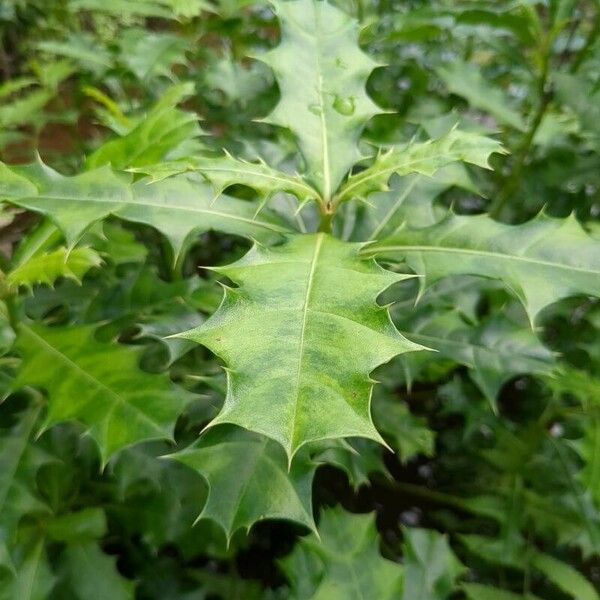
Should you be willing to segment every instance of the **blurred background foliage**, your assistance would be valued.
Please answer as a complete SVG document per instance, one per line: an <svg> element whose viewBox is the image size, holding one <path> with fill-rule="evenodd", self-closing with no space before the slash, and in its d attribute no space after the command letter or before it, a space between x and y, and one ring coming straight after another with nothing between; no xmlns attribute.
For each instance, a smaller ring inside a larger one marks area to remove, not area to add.
<svg viewBox="0 0 600 600"><path fill-rule="evenodd" d="M524 332L525 312L497 285L482 279L461 276L431 287L414 311L416 285L394 290L393 318L402 333L440 352L403 357L378 370L373 418L399 457L365 440L352 441L360 455L339 447L323 449L314 485L314 501L327 551L319 552L301 527L268 520L235 535L229 547L216 524L203 520L192 528L208 491L204 481L182 465L155 458L174 449L166 443L149 443L123 451L101 473L97 449L75 424L58 425L37 437L40 410L30 391L10 395L0 417L0 510L18 530L21 570L38 556L39 586L30 597L57 600L119 598L186 600L205 598L325 598L324 578L343 574L343 560L369 565L385 579L387 565L367 553L357 531L387 558L404 564L404 600L597 599L600 582L600 303L588 298L571 298L544 311L538 336ZM486 212L506 223L522 223L542 211L554 216L575 214L593 236L600 236L600 7L599 0L340 0L334 3L362 22L362 47L380 63L367 84L371 97L389 112L371 119L362 143L388 144L442 135L454 126L499 137L511 154L494 158L494 171L448 168L433 180L415 176L398 179L373 203L386 208L405 198L387 226L393 228L406 219L430 221L443 206L468 215ZM243 0L3 0L0 4L0 160L11 164L31 162L38 152L45 163L67 174L109 163L123 170L224 147L250 160L260 157L289 171L299 162L294 143L285 131L260 122L278 101L279 91L268 66L250 58L278 45L278 26L270 5ZM182 447L191 441L222 404L225 381L217 361L205 350L161 338L188 327L217 308L221 295L211 275L195 276L198 267L239 257L248 246L242 241L208 232L187 254L181 279L170 272L168 252L152 229L110 221L86 234L102 240L100 256L85 261L85 287L66 277L47 287L38 272L20 273L15 283L32 289L25 305L28 315L54 324L95 325L99 341L118 340L141 348L144 371L169 371L174 380L200 396L178 421L175 438ZM47 250L58 243L32 215L11 207L0 211L0 254L18 256L24 231L37 231ZM0 328L0 396L9 389L19 357L9 353L11 331ZM363 205L347 209L340 227L346 238L364 239L370 208ZM9 450L20 444L18 486L7 480ZM2 559L8 525L0 536L0 571L6 582L14 580L15 565ZM0 587L0 599L21 600L11 583ZM283 194L272 201L282 215L291 216ZM357 546L336 546L335 533L348 535ZM244 199L254 192L241 186L227 192ZM353 513L374 512L374 520Z"/></svg>

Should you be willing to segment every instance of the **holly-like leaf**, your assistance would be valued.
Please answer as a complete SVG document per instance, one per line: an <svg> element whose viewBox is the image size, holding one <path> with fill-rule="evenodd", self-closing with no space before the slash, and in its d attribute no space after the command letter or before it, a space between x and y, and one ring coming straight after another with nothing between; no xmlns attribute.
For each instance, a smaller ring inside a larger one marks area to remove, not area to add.
<svg viewBox="0 0 600 600"><path fill-rule="evenodd" d="M215 270L238 284L238 289L227 288L220 309L198 328L179 335L206 346L225 361L228 369L228 391L223 409L212 423L232 423L270 437L283 445L290 459L300 447L310 441L351 436L364 437L382 441L370 418L371 371L397 354L422 349L420 345L409 342L397 332L390 320L387 308L377 306L375 300L380 292L394 283L408 277L386 271L370 261L361 260L358 254L362 245L345 243L323 233L290 237L284 246L269 248L257 245L239 261Z"/></svg>
<svg viewBox="0 0 600 600"><path fill-rule="evenodd" d="M165 235L172 245L177 255L192 234L214 229L233 234L259 239L288 231L287 227L282 220L266 211L256 214L258 205L224 196L215 204L213 191L207 185L192 181L183 176L154 184L142 180L132 185L129 177L117 175L106 166L71 177L64 177L40 162L24 167L12 167L12 173L18 176L19 186L24 177L36 186L37 193L28 192L26 196L15 196L15 186L10 179L7 191L0 180L0 198L28 209L47 215L62 231L69 246L73 246L86 230L94 223L110 215L152 226Z"/></svg>
<svg viewBox="0 0 600 600"><path fill-rule="evenodd" d="M340 507L326 511L322 514L319 525L319 540L314 534L300 541L290 556L281 561L281 566L292 584L291 597L295 600L357 600L369 598L380 600L392 600L400 597L402 586L402 567L381 557L377 549L377 536L373 515L369 514L352 514L344 512Z"/></svg>
<svg viewBox="0 0 600 600"><path fill-rule="evenodd" d="M241 528L249 530L254 523L263 519L286 519L302 524L314 531L316 527L313 520L311 498L313 477L317 465L304 458L295 460L289 472L286 456L281 446L268 438L230 426L223 426L209 431L190 447L169 456L189 466L204 477L209 486L208 497L198 519L211 519L223 529L229 542L236 531Z"/></svg>
<svg viewBox="0 0 600 600"><path fill-rule="evenodd" d="M404 175L415 173L432 176L440 169L452 163L465 162L489 169L489 157L494 153L505 153L501 143L490 138L474 133L461 131L455 128L440 138L420 143L411 142L391 149L379 155L369 167L349 177L336 195L336 202L342 202L356 198L366 198L370 193L387 189L388 181L393 174Z"/></svg>
<svg viewBox="0 0 600 600"><path fill-rule="evenodd" d="M318 198L319 194L298 175L292 175L271 167L264 162L250 162L233 157L229 152L217 157L193 157L160 163L155 166L131 169L136 172L146 173L156 181L169 177L174 174L189 171L198 171L211 183L215 190L215 196L219 195L228 187L234 184L243 184L255 190L265 201L275 192L287 192L296 196L300 201L304 201Z"/></svg>
<svg viewBox="0 0 600 600"><path fill-rule="evenodd" d="M489 402L494 405L499 391L503 384L517 375L526 374L548 375L555 369L555 355L543 345L531 329L521 326L504 315L499 314L477 325L471 325L464 321L457 310L434 309L425 305L398 325L403 334L414 341L439 351L435 354L431 353L401 357L408 384L415 380L427 365L441 358L450 359L469 368L471 377L485 395Z"/></svg>
<svg viewBox="0 0 600 600"><path fill-rule="evenodd" d="M114 452L143 440L171 438L176 420L190 398L189 394L171 382L166 375L151 375L138 369L139 350L116 344L99 343L94 338L94 328L89 326L64 328L49 328L38 325L28 326L22 323L16 344L24 359L13 385L14 389L24 386L39 386L47 391L49 398L45 429L58 422L76 419L87 426L89 433L98 444L103 465Z"/></svg>
<svg viewBox="0 0 600 600"><path fill-rule="evenodd" d="M30 288L36 284L42 284L53 285L59 277L65 277L80 282L82 278L91 268L101 266L102 260L99 255L89 247L79 247L70 251L62 247L47 253L37 255L12 270L7 277L8 285L15 287L24 286Z"/></svg>
<svg viewBox="0 0 600 600"><path fill-rule="evenodd" d="M404 260L417 273L422 276L421 282L423 287L449 275L468 274L500 279L523 304L532 324L540 311L546 306L568 296L579 294L600 296L600 242L588 235L574 217L555 219L543 215L520 225L508 225L494 221L486 215L472 216L458 216L450 213L443 221L430 227L400 230L394 235L367 248L366 253L397 261Z"/></svg>
<svg viewBox="0 0 600 600"><path fill-rule="evenodd" d="M452 551L446 538L436 531L416 528L404 529L404 569L405 573L402 600L445 600L455 588L455 580L466 570Z"/></svg>
<svg viewBox="0 0 600 600"><path fill-rule="evenodd" d="M357 22L329 3L315 0L297 0L285 2L278 0L274 4L281 26L281 42L274 50L258 57L272 68L281 91L281 100L265 121L290 129L295 135L306 164L307 178L327 202L355 161L361 158L357 145L362 129L367 120L380 111L365 93L366 79L377 64L358 48L359 28Z"/></svg>

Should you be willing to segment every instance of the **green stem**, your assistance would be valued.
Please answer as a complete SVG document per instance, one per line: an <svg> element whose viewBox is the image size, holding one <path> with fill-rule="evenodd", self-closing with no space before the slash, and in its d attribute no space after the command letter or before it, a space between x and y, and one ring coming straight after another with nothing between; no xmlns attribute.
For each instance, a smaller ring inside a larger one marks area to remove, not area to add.
<svg viewBox="0 0 600 600"><path fill-rule="evenodd" d="M321 206L320 219L318 230L319 232L330 233L332 232L332 224L333 218L335 213L326 207Z"/></svg>
<svg viewBox="0 0 600 600"><path fill-rule="evenodd" d="M508 202L519 187L522 174L524 169L536 134L552 98L552 93L547 87L548 81L550 50L551 43L547 42L543 53L541 71L538 80L537 87L539 103L524 137L515 154L515 164L510 174L505 180L499 191L495 201L490 208L489 213L493 218L501 217Z"/></svg>

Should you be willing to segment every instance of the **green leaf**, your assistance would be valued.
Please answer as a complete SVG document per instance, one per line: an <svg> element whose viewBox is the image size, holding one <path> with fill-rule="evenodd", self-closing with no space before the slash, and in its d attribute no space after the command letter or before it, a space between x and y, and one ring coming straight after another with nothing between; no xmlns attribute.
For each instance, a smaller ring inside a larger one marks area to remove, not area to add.
<svg viewBox="0 0 600 600"><path fill-rule="evenodd" d="M312 0L297 0L285 2L278 0L274 4L281 26L281 41L278 47L266 54L258 57L273 69L281 92L281 100L265 121L288 128L294 133L306 164L307 178L320 193L325 202L329 200L347 172L361 157L357 145L362 129L367 120L380 111L364 91L367 78L377 64L358 48L359 27L355 21L329 3Z"/></svg>
<svg viewBox="0 0 600 600"><path fill-rule="evenodd" d="M132 171L146 173L155 181L165 178L177 173L189 171L198 171L211 183L215 190L215 196L219 195L228 187L234 184L242 184L254 189L266 202L272 194L279 192L287 192L296 196L300 201L304 201L318 198L318 193L299 176L286 173L269 166L264 162L248 162L228 154L218 157L194 157L183 159L179 161L168 161L155 166L132 169Z"/></svg>
<svg viewBox="0 0 600 600"><path fill-rule="evenodd" d="M59 422L75 419L86 425L91 436L98 444L103 465L114 452L143 440L171 438L176 420L190 398L187 392L171 383L166 375L151 375L138 369L139 350L116 344L99 343L94 338L94 328L90 326L62 328L49 328L38 325L28 326L21 324L16 346L25 359L13 385L15 389L24 386L40 386L48 392L49 401L44 428Z"/></svg>
<svg viewBox="0 0 600 600"><path fill-rule="evenodd" d="M298 457L289 471L285 453L280 445L267 438L236 428L225 426L209 431L190 447L169 456L185 464L204 477L209 486L209 494L198 519L211 519L223 529L229 543L234 533L241 528L249 530L255 522L265 519L284 519L294 521L316 531L312 513L312 482L316 466L308 460Z"/></svg>
<svg viewBox="0 0 600 600"><path fill-rule="evenodd" d="M228 369L228 390L224 408L212 423L232 423L270 437L283 445L290 459L301 446L311 441L350 436L357 436L382 441L370 418L371 370L398 354L422 348L401 336L392 325L387 309L376 305L375 300L379 293L392 284L408 277L385 271L372 262L359 259L360 244L344 243L324 233L290 237L285 245L272 248L257 245L238 262L214 270L239 284L237 289L226 288L224 299L218 311L200 327L179 335L205 345L226 362Z"/></svg>
<svg viewBox="0 0 600 600"><path fill-rule="evenodd" d="M256 216L258 205L224 196L215 204L213 193L209 186L192 181L183 176L152 184L142 180L132 185L127 177L117 175L106 166L71 177L65 177L41 163L23 167L13 167L12 172L27 179L37 187L37 194L29 193L26 197L15 196L13 184L6 190L0 180L0 197L19 206L47 215L65 235L68 244L71 248L92 224L110 215L155 227L168 238L177 256L193 234L215 229L233 234L260 239L288 231L287 227L281 219L265 211Z"/></svg>
<svg viewBox="0 0 600 600"><path fill-rule="evenodd" d="M435 443L434 432L428 428L426 420L412 414L406 405L398 400L394 401L385 397L376 397L373 403L373 416L375 424L389 442L393 449L399 453L402 461L407 462L416 455L433 456Z"/></svg>
<svg viewBox="0 0 600 600"><path fill-rule="evenodd" d="M42 284L53 285L59 277L65 277L80 282L83 277L91 268L100 266L103 260L93 249L85 247L75 248L70 251L62 247L50 252L35 256L9 272L7 279L8 285L16 287L23 286L31 288L36 284Z"/></svg>
<svg viewBox="0 0 600 600"><path fill-rule="evenodd" d="M598 600L600 597L592 584L578 571L566 563L556 559L550 555L539 552L536 552L532 559L533 566L540 571L552 582L564 592L572 597L576 600Z"/></svg>
<svg viewBox="0 0 600 600"><path fill-rule="evenodd" d="M438 351L437 354L408 355L400 358L409 384L432 362L445 358L466 366L470 369L470 376L493 406L503 384L517 375L526 374L549 375L555 368L555 357L529 328L523 327L503 314L499 314L476 325L467 324L456 309L446 310L425 305L397 325L403 334L410 339Z"/></svg>
<svg viewBox="0 0 600 600"><path fill-rule="evenodd" d="M117 571L114 558L103 553L95 542L83 542L81 543L68 545L65 551L63 559L70 586L79 600L88 600L92 598L96 600L134 600L134 583L126 579Z"/></svg>
<svg viewBox="0 0 600 600"><path fill-rule="evenodd" d="M445 600L455 588L455 581L466 569L455 556L448 543L447 538L436 531L416 528L404 528L404 587L402 600Z"/></svg>
<svg viewBox="0 0 600 600"><path fill-rule="evenodd" d="M26 544L23 550L23 555L16 568L16 572L7 583L0 584L0 600L48 600L50 593L56 584L56 576L52 573L44 546L44 539L40 538Z"/></svg>
<svg viewBox="0 0 600 600"><path fill-rule="evenodd" d="M381 557L377 549L377 534L372 514L361 515L346 513L340 508L326 510L322 515L319 524L319 539L314 534L300 541L290 556L281 561L281 565L292 585L292 599L297 600L360 600L364 599L391 600L400 597L402 586L402 567Z"/></svg>
<svg viewBox="0 0 600 600"><path fill-rule="evenodd" d="M415 173L432 176L440 169L452 163L465 162L489 169L489 157L494 153L505 153L501 143L487 137L453 128L445 135L436 139L418 143L412 142L392 148L386 152L379 154L368 168L350 176L340 189L336 196L337 203L359 198L365 198L373 192L386 190L389 179L393 174L404 175Z"/></svg>
<svg viewBox="0 0 600 600"><path fill-rule="evenodd" d="M398 261L403 260L422 277L422 287L450 275L467 274L500 279L523 304L532 323L543 308L563 298L578 294L600 296L600 242L589 236L574 217L556 219L542 215L520 225L508 225L494 221L486 215L472 216L461 216L450 213L443 221L430 227L401 230L391 237L369 246L364 253Z"/></svg>
<svg viewBox="0 0 600 600"><path fill-rule="evenodd" d="M471 107L490 113L500 123L521 131L525 131L526 125L520 113L510 107L511 102L503 90L485 79L481 73L481 69L476 65L460 61L455 58L449 63L436 69L438 76L444 81L450 92L466 99Z"/></svg>
<svg viewBox="0 0 600 600"><path fill-rule="evenodd" d="M183 144L195 140L201 133L196 114L177 109L176 105L192 95L195 87L190 82L170 87L160 99L136 125L125 136L107 141L86 159L86 168L92 170L108 163L118 170L160 162L169 154L177 153L178 148L182 147L187 151Z"/></svg>

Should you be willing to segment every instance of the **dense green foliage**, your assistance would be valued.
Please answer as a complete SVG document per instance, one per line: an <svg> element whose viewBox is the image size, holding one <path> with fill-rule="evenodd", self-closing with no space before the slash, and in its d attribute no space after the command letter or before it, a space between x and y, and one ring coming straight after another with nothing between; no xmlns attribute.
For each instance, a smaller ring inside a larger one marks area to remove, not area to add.
<svg viewBox="0 0 600 600"><path fill-rule="evenodd" d="M276 0L271 4L241 0L3 0L0 14L0 600L194 600L219 598L325 600L600 600L600 4L597 0Z"/></svg>

